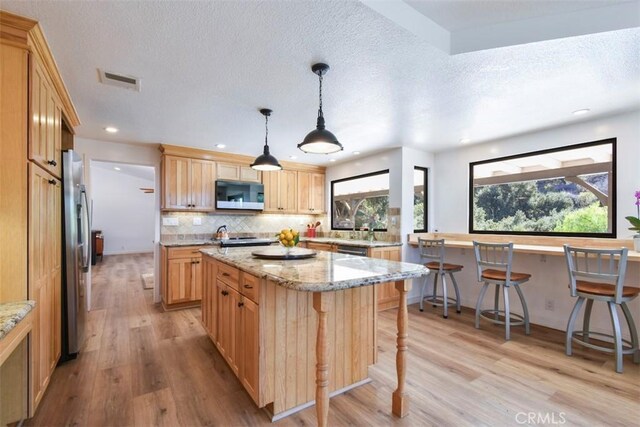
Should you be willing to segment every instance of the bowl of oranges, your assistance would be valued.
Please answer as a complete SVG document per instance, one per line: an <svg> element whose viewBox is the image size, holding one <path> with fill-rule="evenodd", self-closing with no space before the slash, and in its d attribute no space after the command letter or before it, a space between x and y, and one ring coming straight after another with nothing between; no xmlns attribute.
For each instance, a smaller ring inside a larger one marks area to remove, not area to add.
<svg viewBox="0 0 640 427"><path fill-rule="evenodd" d="M298 231L290 228L288 229L282 229L276 236L280 244L288 251L296 246L299 242L300 237Z"/></svg>

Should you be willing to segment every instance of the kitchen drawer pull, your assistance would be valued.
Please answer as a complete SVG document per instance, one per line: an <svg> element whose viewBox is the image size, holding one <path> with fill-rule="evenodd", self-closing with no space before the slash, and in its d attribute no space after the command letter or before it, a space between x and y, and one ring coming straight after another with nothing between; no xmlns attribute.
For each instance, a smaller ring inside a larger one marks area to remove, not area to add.
<svg viewBox="0 0 640 427"><path fill-rule="evenodd" d="M225 272L224 273L223 271L222 276L229 277L230 276L229 273Z"/></svg>
<svg viewBox="0 0 640 427"><path fill-rule="evenodd" d="M51 180L48 180L48 183L52 185L55 185L56 183L57 182L53 179L49 179Z"/></svg>
<svg viewBox="0 0 640 427"><path fill-rule="evenodd" d="M57 166L57 162L54 160L49 160L47 163L50 165L55 166L53 167Z"/></svg>
<svg viewBox="0 0 640 427"><path fill-rule="evenodd" d="M253 286L249 285L244 285L244 288L249 289L253 289Z"/></svg>
<svg viewBox="0 0 640 427"><path fill-rule="evenodd" d="M238 302L238 306L239 308L244 306L244 303L242 302Z"/></svg>
<svg viewBox="0 0 640 427"><path fill-rule="evenodd" d="M221 291L221 293L223 296L227 296L228 294L228 292L226 291Z"/></svg>

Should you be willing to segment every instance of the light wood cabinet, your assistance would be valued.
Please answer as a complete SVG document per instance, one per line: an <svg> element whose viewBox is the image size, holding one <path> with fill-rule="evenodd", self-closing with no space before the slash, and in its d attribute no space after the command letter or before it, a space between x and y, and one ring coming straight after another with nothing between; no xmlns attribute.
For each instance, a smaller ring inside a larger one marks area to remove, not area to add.
<svg viewBox="0 0 640 427"><path fill-rule="evenodd" d="M242 359L239 379L249 394L255 402L259 402L259 307L257 303L247 298L243 298L241 307L239 311L240 322L239 341L241 351L240 356Z"/></svg>
<svg viewBox="0 0 640 427"><path fill-rule="evenodd" d="M61 125L62 120L61 107L52 85L48 80L47 75L39 61L31 56L31 92L30 109L31 125L29 147L29 158L57 177L61 177Z"/></svg>
<svg viewBox="0 0 640 427"><path fill-rule="evenodd" d="M198 246L190 246L188 247L162 248L161 253L161 288L162 302L165 309L182 308L199 304L202 298L202 256L198 249L202 248Z"/></svg>
<svg viewBox="0 0 640 427"><path fill-rule="evenodd" d="M217 316L216 318L218 299L218 294L216 285L217 271L217 263L208 257L203 257L202 268L203 275L202 290L202 299L201 306L202 322L203 326L214 343L217 341Z"/></svg>
<svg viewBox="0 0 640 427"><path fill-rule="evenodd" d="M378 310L381 311L388 309L398 307L399 297L398 292L395 287L397 282L389 282L375 287L377 296L376 298ZM368 251L368 256L373 258L384 259L392 261L401 261L401 247L397 246L389 247L370 248Z"/></svg>
<svg viewBox="0 0 640 427"><path fill-rule="evenodd" d="M223 163L217 162L217 173L216 178L220 180L252 182L262 182L262 176L260 171L253 169L250 166L246 165L231 163Z"/></svg>
<svg viewBox="0 0 640 427"><path fill-rule="evenodd" d="M292 213L297 213L297 171L282 170L280 171L264 172L263 176L263 180L265 196L265 212Z"/></svg>
<svg viewBox="0 0 640 427"><path fill-rule="evenodd" d="M336 250L336 246L331 244L325 243L321 243L308 241L304 243L306 243L306 247L309 249L325 251L331 252L335 252Z"/></svg>
<svg viewBox="0 0 640 427"><path fill-rule="evenodd" d="M34 163L29 163L30 187L29 220L29 298L37 302L34 311L34 326L30 342L31 360L31 401L38 405L48 384L61 353L61 188L60 181Z"/></svg>
<svg viewBox="0 0 640 427"><path fill-rule="evenodd" d="M311 172L297 171L297 192L298 196L297 205L297 209L299 213L308 214L321 214L326 212L325 187L325 174Z"/></svg>
<svg viewBox="0 0 640 427"><path fill-rule="evenodd" d="M163 156L162 163L163 182L162 191L162 209L185 210L213 211L215 207L215 162L206 160L193 159L173 156Z"/></svg>

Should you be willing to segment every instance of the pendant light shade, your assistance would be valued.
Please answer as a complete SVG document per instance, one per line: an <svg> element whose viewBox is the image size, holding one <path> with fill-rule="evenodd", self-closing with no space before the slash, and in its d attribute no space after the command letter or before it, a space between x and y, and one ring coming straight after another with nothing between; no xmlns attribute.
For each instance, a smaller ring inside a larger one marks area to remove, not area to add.
<svg viewBox="0 0 640 427"><path fill-rule="evenodd" d="M325 122L322 109L322 84L323 76L330 68L327 64L321 63L317 63L312 66L312 71L319 76L319 108L318 112L317 125L316 129L307 134L302 143L298 144L298 148L304 152L318 154L329 154L344 150L342 146L333 133L325 129Z"/></svg>
<svg viewBox="0 0 640 427"><path fill-rule="evenodd" d="M256 158L253 164L251 164L251 168L262 171L273 171L282 170L282 167L274 156L270 154L268 143L268 118L273 111L269 109L261 109L259 112L265 116L265 143L263 153Z"/></svg>

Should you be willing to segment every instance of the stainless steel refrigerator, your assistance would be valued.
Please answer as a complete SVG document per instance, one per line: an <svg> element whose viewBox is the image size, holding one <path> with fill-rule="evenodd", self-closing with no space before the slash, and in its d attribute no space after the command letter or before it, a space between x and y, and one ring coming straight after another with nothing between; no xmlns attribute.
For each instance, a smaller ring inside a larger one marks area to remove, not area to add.
<svg viewBox="0 0 640 427"><path fill-rule="evenodd" d="M90 220L86 189L83 182L83 165L82 158L76 153L71 150L67 150L62 153L63 163L63 193L62 214L63 218L62 279L62 348L61 362L75 358L79 352L84 339L86 312L86 289L85 278L89 263L89 250Z"/></svg>

